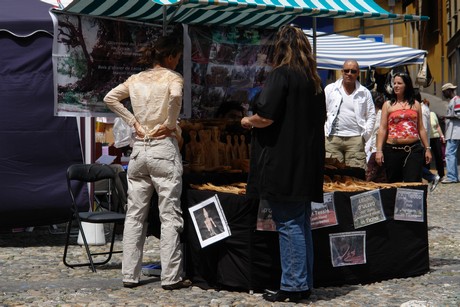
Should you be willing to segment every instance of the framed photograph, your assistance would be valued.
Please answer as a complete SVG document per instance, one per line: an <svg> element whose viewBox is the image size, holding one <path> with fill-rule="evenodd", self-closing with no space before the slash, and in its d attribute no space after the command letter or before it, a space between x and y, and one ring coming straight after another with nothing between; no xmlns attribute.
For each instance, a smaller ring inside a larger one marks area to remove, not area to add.
<svg viewBox="0 0 460 307"><path fill-rule="evenodd" d="M421 190L410 189L404 188L397 188L396 198L395 199L394 220L410 221L417 222L424 222L424 208L423 204L424 198L424 192Z"/></svg>
<svg viewBox="0 0 460 307"><path fill-rule="evenodd" d="M320 228L333 226L338 224L335 207L334 200L334 193L324 193L324 201L325 202L321 203L311 202L311 228L312 230Z"/></svg>
<svg viewBox="0 0 460 307"><path fill-rule="evenodd" d="M348 232L329 234L331 258L333 267L348 266L353 265L366 264L366 231L357 231L355 232Z"/></svg>
<svg viewBox="0 0 460 307"><path fill-rule="evenodd" d="M199 203L188 209L190 213L198 239L202 248L230 236L231 232L219 200L217 195L214 196Z"/></svg>
<svg viewBox="0 0 460 307"><path fill-rule="evenodd" d="M268 201L264 200L260 200L259 202L259 206L258 213L256 230L263 231L276 231L276 227L275 223L272 218L272 211L269 204L268 205Z"/></svg>
<svg viewBox="0 0 460 307"><path fill-rule="evenodd" d="M384 213L379 189L375 190L369 191L354 195L350 197L352 211L354 224L354 228L356 229L387 220Z"/></svg>

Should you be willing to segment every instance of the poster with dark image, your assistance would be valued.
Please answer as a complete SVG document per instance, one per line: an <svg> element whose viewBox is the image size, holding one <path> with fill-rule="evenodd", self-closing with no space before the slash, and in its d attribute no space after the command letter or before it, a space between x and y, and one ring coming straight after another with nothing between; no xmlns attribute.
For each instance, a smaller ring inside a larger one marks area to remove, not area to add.
<svg viewBox="0 0 460 307"><path fill-rule="evenodd" d="M103 117L111 117L115 116L106 106L103 100L106 93L119 84L123 82L131 75L149 68L139 64L139 60L142 48L152 46L156 39L162 35L162 27L86 16L68 15L54 13L55 31L56 35L53 45L53 65L55 80L55 116ZM166 30L170 32L174 31L184 37L184 45L183 62L178 65L176 70L184 76L184 99L180 117L195 119L212 119L220 105L225 101L239 101L246 111L250 109L250 102L261 89L271 68L270 62L273 51L273 41L276 29L247 29L226 27L187 26L184 32L181 25L172 25ZM128 98L124 103L129 109L130 103Z"/></svg>
<svg viewBox="0 0 460 307"><path fill-rule="evenodd" d="M123 82L131 75L150 68L139 64L142 48L149 46L163 33L161 27L86 16L58 14L53 15L54 26L56 35L53 44L53 65L55 80L55 115L59 116L104 117L114 117L115 115L108 109L103 101L104 96L114 87ZM125 104L129 109L129 100L125 100ZM178 64L178 71L183 65Z"/></svg>
<svg viewBox="0 0 460 307"><path fill-rule="evenodd" d="M337 233L329 234L329 241L330 245L331 257L333 267L337 267L344 266L364 264L366 263L366 231L359 231L357 232L349 232Z"/></svg>
<svg viewBox="0 0 460 307"><path fill-rule="evenodd" d="M191 81L191 101L192 119L212 118L219 106L225 101L238 101L247 111L250 107L250 103L253 98L261 89L268 73L271 69L270 60L273 49L273 41L276 31L265 29L246 29L230 27L219 27L189 26L189 35L191 42L191 58L192 64Z"/></svg>

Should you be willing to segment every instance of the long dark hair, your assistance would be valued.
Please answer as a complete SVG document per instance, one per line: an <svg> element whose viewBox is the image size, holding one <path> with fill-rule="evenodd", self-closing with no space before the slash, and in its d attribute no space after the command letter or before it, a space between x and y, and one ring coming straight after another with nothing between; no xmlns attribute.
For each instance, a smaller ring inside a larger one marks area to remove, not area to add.
<svg viewBox="0 0 460 307"><path fill-rule="evenodd" d="M276 36L275 49L273 59L273 68L275 69L281 66L287 66L304 74L307 79L312 79L315 85L316 93L322 92L321 83L321 79L318 74L316 61L313 55L311 46L305 34L300 28L289 25L285 25L280 28Z"/></svg>
<svg viewBox="0 0 460 307"><path fill-rule="evenodd" d="M174 57L183 52L183 45L182 36L178 33L172 33L172 34L164 36L159 37L151 46L144 47L140 50L142 54L138 62L143 65L152 66L156 64L162 65L164 60L165 59L170 56L174 56Z"/></svg>
<svg viewBox="0 0 460 307"><path fill-rule="evenodd" d="M404 95L404 99L408 101L408 103L412 108L412 104L413 106L415 102L414 95L415 97L415 91L410 77L407 73L403 72L397 72L393 77L393 81L395 77L400 77L403 81L405 85ZM396 95L394 92L394 88L390 97L390 104L392 105L396 103L396 99L397 99Z"/></svg>

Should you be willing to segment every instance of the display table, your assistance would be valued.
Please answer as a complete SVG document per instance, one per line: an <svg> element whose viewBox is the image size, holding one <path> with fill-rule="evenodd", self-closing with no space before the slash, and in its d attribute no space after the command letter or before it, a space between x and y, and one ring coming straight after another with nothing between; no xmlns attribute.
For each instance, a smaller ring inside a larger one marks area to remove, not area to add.
<svg viewBox="0 0 460 307"><path fill-rule="evenodd" d="M350 193L340 192L334 193L334 198L338 225L313 230L314 250L314 287L348 284L368 283L393 278L402 278L420 275L429 271L428 237L426 209L426 195L427 185L406 187L406 188L423 190L424 222L401 221L393 219L394 204L397 188L380 190L386 220L381 222L357 229L354 229L350 200L350 196L361 193L357 192ZM186 217L187 273L196 285L205 288L232 288L257 291L268 288L278 288L280 276L279 249L276 232L256 231L256 224L258 208L258 201L248 199L242 195L193 190L186 190L187 203L189 207L199 203L217 194L219 198L232 233L230 237L201 249L201 247L188 212L184 212ZM365 247L367 260L365 264L336 267L332 266L329 242L329 234L354 231L366 231Z"/></svg>

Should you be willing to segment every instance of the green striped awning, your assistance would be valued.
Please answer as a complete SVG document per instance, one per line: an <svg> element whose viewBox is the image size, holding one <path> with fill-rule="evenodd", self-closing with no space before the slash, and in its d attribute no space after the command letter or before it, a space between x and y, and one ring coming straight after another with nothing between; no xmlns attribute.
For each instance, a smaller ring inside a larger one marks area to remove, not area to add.
<svg viewBox="0 0 460 307"><path fill-rule="evenodd" d="M383 9L372 0L350 0L346 1L334 0L182 0L108 0L104 1L86 0L75 0L62 10L71 13L103 17L108 17L148 23L157 23L164 20L177 23L227 26L260 27L277 27L290 22L297 17L302 16L340 18L389 19L411 21L424 21L430 19L425 16L394 14Z"/></svg>

